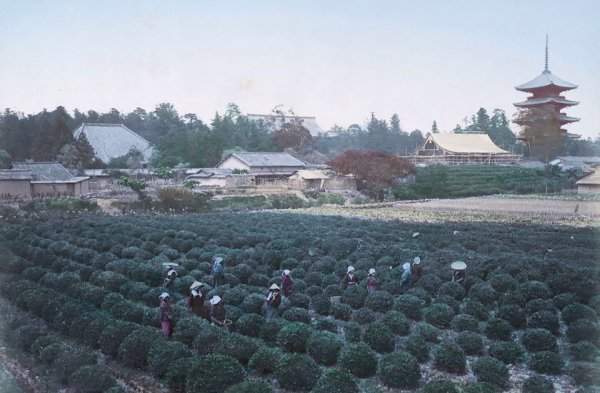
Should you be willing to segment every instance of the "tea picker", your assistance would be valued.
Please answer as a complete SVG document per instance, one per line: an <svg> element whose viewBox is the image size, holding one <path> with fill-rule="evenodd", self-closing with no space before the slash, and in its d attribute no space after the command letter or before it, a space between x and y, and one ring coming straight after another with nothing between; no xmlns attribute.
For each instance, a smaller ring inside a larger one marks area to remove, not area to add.
<svg viewBox="0 0 600 393"><path fill-rule="evenodd" d="M344 277L341 284L342 288L345 289L351 286L358 284L358 279L354 273L355 269L353 266L348 266L346 275Z"/></svg>
<svg viewBox="0 0 600 393"><path fill-rule="evenodd" d="M162 264L167 268L166 276L163 282L163 287L168 288L173 284L178 275L177 270L176 272L175 267L179 265L174 263L166 263Z"/></svg>
<svg viewBox="0 0 600 393"><path fill-rule="evenodd" d="M376 271L374 268L370 268L368 273L367 282L367 289L369 293L375 292L377 290L378 284L377 280L375 276Z"/></svg>
<svg viewBox="0 0 600 393"><path fill-rule="evenodd" d="M412 273L411 272L411 264L407 262L402 265L403 273L402 271L401 280L401 289L405 290L410 286L411 282Z"/></svg>
<svg viewBox="0 0 600 393"><path fill-rule="evenodd" d="M159 309L160 314L161 330L163 334L167 337L171 337L173 330L173 323L172 318L171 307L169 302L171 298L167 292L163 292L159 297L160 304Z"/></svg>
<svg viewBox="0 0 600 393"><path fill-rule="evenodd" d="M423 273L423 268L421 264L421 258L418 256L413 259L413 262L411 267L412 283L414 283L419 280Z"/></svg>
<svg viewBox="0 0 600 393"><path fill-rule="evenodd" d="M202 291L205 285L205 284L198 281L194 281L190 287L190 295L187 300L188 306L193 314L205 319L210 320L209 313L209 309L205 305L205 297Z"/></svg>
<svg viewBox="0 0 600 393"><path fill-rule="evenodd" d="M211 272L213 276L213 287L217 288L219 284L222 284L224 277L224 268L223 264L224 260L222 257L218 256L214 256L213 258L213 262L211 270Z"/></svg>
<svg viewBox="0 0 600 393"><path fill-rule="evenodd" d="M464 284L466 277L466 270L467 266L465 262L461 261L456 261L450 264L450 266L452 270L452 281L456 282L462 285L464 285Z"/></svg>
<svg viewBox="0 0 600 393"><path fill-rule="evenodd" d="M290 270L286 269L282 271L282 280L281 285L282 283L283 295L288 298L291 294L293 289L293 281L290 275L291 274Z"/></svg>
<svg viewBox="0 0 600 393"><path fill-rule="evenodd" d="M224 304L220 296L216 295L210 299L211 311L210 316L213 323L226 328L230 326L233 321L226 319L226 313L225 309Z"/></svg>
<svg viewBox="0 0 600 393"><path fill-rule="evenodd" d="M273 283L269 289L269 292L266 299L266 319L268 320L272 319L272 317L277 315L278 309L281 303L281 296L280 287Z"/></svg>

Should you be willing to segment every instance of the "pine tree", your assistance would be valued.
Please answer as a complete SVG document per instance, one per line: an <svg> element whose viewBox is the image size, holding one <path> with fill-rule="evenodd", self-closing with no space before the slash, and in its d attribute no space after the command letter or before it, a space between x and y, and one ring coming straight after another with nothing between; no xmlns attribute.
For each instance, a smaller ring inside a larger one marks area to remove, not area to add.
<svg viewBox="0 0 600 393"><path fill-rule="evenodd" d="M434 119L431 129L431 132L434 133L439 133L439 129L438 128L437 123Z"/></svg>

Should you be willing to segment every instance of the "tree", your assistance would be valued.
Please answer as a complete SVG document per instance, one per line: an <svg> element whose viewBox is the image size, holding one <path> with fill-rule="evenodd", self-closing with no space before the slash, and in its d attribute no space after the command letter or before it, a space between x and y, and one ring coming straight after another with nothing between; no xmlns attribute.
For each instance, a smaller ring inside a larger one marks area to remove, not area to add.
<svg viewBox="0 0 600 393"><path fill-rule="evenodd" d="M380 200L383 199L383 191L394 184L395 179L415 173L415 167L409 162L396 156L380 151L370 151L348 150L331 161L327 163L338 172L344 174L350 174L354 175L359 189L364 191Z"/></svg>
<svg viewBox="0 0 600 393"><path fill-rule="evenodd" d="M390 132L393 134L400 134L402 131L400 125L400 120L398 114L394 113L391 118L390 121Z"/></svg>
<svg viewBox="0 0 600 393"><path fill-rule="evenodd" d="M288 148L301 149L311 145L313 141L310 132L302 124L303 120L295 116L292 110L288 110L288 116L280 109L277 107L272 110L274 114L279 120L279 128L273 132L273 141L281 150Z"/></svg>
<svg viewBox="0 0 600 393"><path fill-rule="evenodd" d="M559 113L549 108L539 107L541 108L532 108L520 109L515 116L514 122L521 125L520 139L522 139L527 147L526 155L547 162L555 158L564 147L565 143L565 136L561 130L560 117Z"/></svg>
<svg viewBox="0 0 600 393"><path fill-rule="evenodd" d="M6 169L10 168L11 164L11 157L9 153L6 150L0 149L0 169Z"/></svg>
<svg viewBox="0 0 600 393"><path fill-rule="evenodd" d="M431 132L434 133L439 133L439 129L438 128L437 123L434 119L431 129Z"/></svg>
<svg viewBox="0 0 600 393"><path fill-rule="evenodd" d="M500 109L494 109L489 123L488 134L494 143L505 149L512 150L516 143L516 137L510 128L504 111Z"/></svg>

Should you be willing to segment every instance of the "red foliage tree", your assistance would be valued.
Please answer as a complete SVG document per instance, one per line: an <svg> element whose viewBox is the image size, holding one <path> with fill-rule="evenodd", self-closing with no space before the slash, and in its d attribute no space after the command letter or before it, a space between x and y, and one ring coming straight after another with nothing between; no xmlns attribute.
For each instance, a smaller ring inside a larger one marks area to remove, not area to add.
<svg viewBox="0 0 600 393"><path fill-rule="evenodd" d="M397 156L380 151L371 151L349 150L327 163L339 173L344 174L351 174L355 176L358 188L379 199L383 199L383 190L392 186L396 178L410 175L415 173L415 167L408 161Z"/></svg>

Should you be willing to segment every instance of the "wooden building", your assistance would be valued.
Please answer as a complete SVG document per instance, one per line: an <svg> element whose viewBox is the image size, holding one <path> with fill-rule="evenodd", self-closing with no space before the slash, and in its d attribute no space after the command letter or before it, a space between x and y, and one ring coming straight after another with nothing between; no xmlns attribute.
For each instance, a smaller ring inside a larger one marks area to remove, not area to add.
<svg viewBox="0 0 600 393"><path fill-rule="evenodd" d="M575 183L577 187L577 192L581 194L584 193L600 193L600 169L596 169L594 172L584 177Z"/></svg>
<svg viewBox="0 0 600 393"><path fill-rule="evenodd" d="M436 133L428 135L421 149L418 150L416 156L404 157L416 164L434 164L453 165L476 164L496 165L497 164L513 164L520 160L520 156L511 153L502 149L495 144L486 133Z"/></svg>
<svg viewBox="0 0 600 393"><path fill-rule="evenodd" d="M246 173L254 176L256 185L277 185L287 183L287 178L297 171L307 168L305 163L287 153L273 152L239 152L228 155L218 166L218 168L231 170L235 173Z"/></svg>

